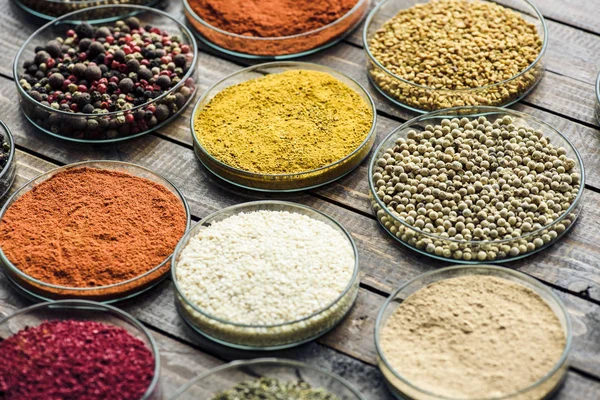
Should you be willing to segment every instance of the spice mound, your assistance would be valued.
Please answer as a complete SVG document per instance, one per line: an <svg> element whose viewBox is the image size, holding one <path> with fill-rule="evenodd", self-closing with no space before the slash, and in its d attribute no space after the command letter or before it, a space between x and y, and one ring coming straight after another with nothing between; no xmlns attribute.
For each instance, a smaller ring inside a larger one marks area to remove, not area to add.
<svg viewBox="0 0 600 400"><path fill-rule="evenodd" d="M372 178L375 194L385 205L385 209L373 201L377 217L387 230L398 239L412 247L440 257L458 260L494 260L518 257L539 250L553 242L568 229L577 216L575 210L565 215L577 198L582 184L576 161L567 156L567 150L550 142L550 138L541 131L533 128L507 115L490 122L485 117L444 119L437 125L428 125L421 131L410 129L405 137L399 137L392 147L385 149L375 162Z"/></svg>
<svg viewBox="0 0 600 400"><path fill-rule="evenodd" d="M357 7L358 0L248 0L241 2L234 0L187 0L193 13L188 12L187 18L201 34L210 41L225 49L247 54L270 56L296 54L320 47L341 37L358 24L368 9L368 1L359 0L363 3Z"/></svg>
<svg viewBox="0 0 600 400"><path fill-rule="evenodd" d="M184 85L179 85L193 65L194 54L190 45L184 43L182 38L155 27L142 25L136 17L130 17L113 25L93 26L85 22L66 32L66 34L35 48L34 58L22 62L23 71L19 77L19 85L37 103L23 102L27 114L36 124L54 133L79 139L112 139L141 133L153 128L183 108L191 97L194 89L193 79L187 79ZM39 104L58 111L54 112L41 108ZM179 86L175 92L169 93L175 86Z"/></svg>
<svg viewBox="0 0 600 400"><path fill-rule="evenodd" d="M381 350L390 367L414 387L441 397L467 399L499 398L511 395L532 385L548 374L559 361L566 345L565 333L558 318L541 296L526 286L506 279L484 275L472 275L438 281L413 293L396 308L384 324L379 339ZM409 394L411 398L430 398L429 394L413 395L413 389L385 370L383 371L393 387ZM553 376L554 380L535 388L536 392L529 392L527 398L543 398L560 382L560 377Z"/></svg>
<svg viewBox="0 0 600 400"><path fill-rule="evenodd" d="M371 75L379 87L394 98L413 107L426 110L468 105L501 105L523 94L535 84L541 76L541 68L536 68L523 77L505 85L460 94L452 91L485 87L509 80L528 68L539 56L543 43L535 25L525 20L519 13L491 2L475 0L433 0L401 11L378 30L368 40L369 49L373 57L394 76L383 71L372 62L370 66ZM403 83L395 77L411 82L422 88Z"/></svg>
<svg viewBox="0 0 600 400"><path fill-rule="evenodd" d="M316 2L309 0L247 0L241 3L235 0L190 0L191 7L205 22L225 31L245 36L266 37L278 37L295 35L314 30L326 25L342 17L356 4L358 0L324 0Z"/></svg>
<svg viewBox="0 0 600 400"><path fill-rule="evenodd" d="M93 288L115 284L135 278L153 269L170 256L186 228L187 218L182 202L165 187L152 181L122 172L84 167L78 167L58 172L20 197L9 207L0 223L0 244L5 255L16 267L30 277L48 284L78 288ZM168 263L159 273L163 276L168 270Z"/></svg>
<svg viewBox="0 0 600 400"><path fill-rule="evenodd" d="M291 382L282 382L276 379L263 377L255 380L245 381L226 391L216 395L210 400L250 400L261 399L270 400L283 399L306 400L339 400L338 397L330 393L323 389L315 389L308 383L304 381Z"/></svg>
<svg viewBox="0 0 600 400"><path fill-rule="evenodd" d="M0 343L0 398L7 400L38 399L77 399L100 400L110 399L119 400L140 400L148 389L154 376L155 361L152 353L141 340L134 337L123 328L96 322L66 320L68 321L47 321L38 326L24 329Z"/></svg>
<svg viewBox="0 0 600 400"><path fill-rule="evenodd" d="M175 272L184 314L204 333L237 344L261 347L299 342L323 333L341 320L354 301L357 289L354 277L355 259L353 247L343 233L323 222L295 212L260 210L231 216L202 228L190 239L178 258ZM204 314L198 313L193 307L202 310Z"/></svg>
<svg viewBox="0 0 600 400"><path fill-rule="evenodd" d="M370 106L357 92L327 73L307 70L292 70L281 73L271 74L226 88L215 96L195 117L195 134L202 146L211 156L232 167L257 174L295 174L314 170L339 161L360 147L367 137L372 127L373 115Z"/></svg>

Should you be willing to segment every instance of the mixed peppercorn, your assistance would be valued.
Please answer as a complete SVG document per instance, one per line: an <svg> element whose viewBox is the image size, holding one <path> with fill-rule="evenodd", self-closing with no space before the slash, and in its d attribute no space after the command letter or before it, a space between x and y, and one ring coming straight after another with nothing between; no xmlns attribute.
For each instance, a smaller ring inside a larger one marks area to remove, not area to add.
<svg viewBox="0 0 600 400"><path fill-rule="evenodd" d="M30 117L43 128L64 136L94 139L107 139L132 135L152 129L183 108L191 97L195 88L193 78L188 78L173 94L170 90L179 84L193 64L193 49L179 38L153 26L142 26L138 18L130 17L111 26L95 27L85 22L67 31L65 37L59 37L35 48L35 57L23 63L24 72L20 77L20 85L35 102Z"/></svg>

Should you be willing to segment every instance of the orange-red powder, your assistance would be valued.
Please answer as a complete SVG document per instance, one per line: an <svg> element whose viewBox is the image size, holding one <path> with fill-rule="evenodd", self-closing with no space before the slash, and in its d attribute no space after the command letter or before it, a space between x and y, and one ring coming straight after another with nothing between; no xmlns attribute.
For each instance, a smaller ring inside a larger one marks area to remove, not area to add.
<svg viewBox="0 0 600 400"><path fill-rule="evenodd" d="M36 186L17 200L11 205L0 223L0 245L7 258L19 269L34 278L47 283L70 287L95 287L113 284L134 278L154 268L170 255L186 229L187 217L181 201L165 187L149 180L121 172L82 167L60 172Z"/></svg>
<svg viewBox="0 0 600 400"><path fill-rule="evenodd" d="M341 37L358 24L367 11L369 1L363 0L188 0L189 6L197 16L187 13L188 20L208 40L225 49L247 54L271 56L302 53L320 47ZM228 33L222 33L199 22L198 17L211 26Z"/></svg>

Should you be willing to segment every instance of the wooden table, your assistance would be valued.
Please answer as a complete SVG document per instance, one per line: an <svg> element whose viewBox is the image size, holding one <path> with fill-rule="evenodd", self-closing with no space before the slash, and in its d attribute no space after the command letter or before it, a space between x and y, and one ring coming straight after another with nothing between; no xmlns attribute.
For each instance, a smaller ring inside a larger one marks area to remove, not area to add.
<svg viewBox="0 0 600 400"><path fill-rule="evenodd" d="M16 139L18 174L13 190L32 178L57 166L84 160L103 159L127 161L148 167L170 179L183 191L190 205L194 220L228 206L252 200L277 197L305 204L320 210L340 221L352 234L359 249L361 269L361 288L357 303L348 317L338 328L316 341L290 350L271 353L252 353L233 350L210 342L191 331L175 312L172 282L167 280L149 292L118 306L131 313L151 329L160 346L164 392L167 396L191 377L230 360L263 356L289 357L328 369L348 379L369 399L390 399L377 369L373 337L374 323L378 309L388 294L406 280L444 264L406 249L388 236L373 217L368 200L366 160L357 170L337 182L315 190L289 196L273 196L241 191L215 178L197 161L192 150L189 122L191 107L166 128L143 137L112 145L83 145L55 139L35 129L20 112L12 69L13 59L20 45L37 27L10 0L3 0L0 6L0 118L8 124ZM537 0L537 4L547 19L549 31L549 47L546 55L547 71L539 86L514 108L531 114L556 127L574 143L584 159L587 177L583 212L576 225L559 243L544 251L508 266L535 277L552 288L565 303L572 317L574 338L568 379L559 399L600 399L600 130L593 111L595 103L594 84L600 65L600 7L597 0ZM360 28L344 41L330 49L303 59L332 67L356 79L371 91L378 109L378 141L401 123L415 116L383 99L367 81ZM249 64L247 60L226 58L203 47L199 62L201 91L227 75ZM0 314L5 315L30 304L1 277L0 282ZM166 6L170 13L184 19L179 0L174 0Z"/></svg>

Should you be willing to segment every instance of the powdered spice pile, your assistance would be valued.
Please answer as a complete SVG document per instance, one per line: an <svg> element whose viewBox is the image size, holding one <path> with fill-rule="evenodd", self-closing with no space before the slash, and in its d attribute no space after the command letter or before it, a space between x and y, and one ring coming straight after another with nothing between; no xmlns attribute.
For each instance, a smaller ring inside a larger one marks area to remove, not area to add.
<svg viewBox="0 0 600 400"><path fill-rule="evenodd" d="M523 285L504 279L481 275L474 275L448 279L434 283L414 293L401 303L387 321L380 334L380 342L383 354L393 369L416 387L446 398L476 399L504 397L532 385L552 370L561 357L566 341L561 323L548 305L539 295ZM399 381L391 382L401 391L406 388ZM547 393L531 394L531 398L544 398ZM543 386L537 389L550 390L554 387Z"/></svg>
<svg viewBox="0 0 600 400"><path fill-rule="evenodd" d="M69 321L47 321L36 327L24 329L0 343L0 398L6 400L40 399L139 400L148 389L153 379L155 363L152 353L141 340L137 339L122 328L92 321Z"/></svg>
<svg viewBox="0 0 600 400"><path fill-rule="evenodd" d="M211 25L225 31L241 35L259 37L276 37L289 36L311 31L332 23L346 14L354 7L358 0L246 0L242 1L234 0L189 0L190 7L204 20Z"/></svg>
<svg viewBox="0 0 600 400"><path fill-rule="evenodd" d="M43 282L68 287L96 287L114 284L134 278L152 269L170 256L186 228L186 213L180 200L166 188L152 181L121 172L81 167L59 172L22 196L11 205L0 223L0 244L5 255L16 267L28 275Z"/></svg>

